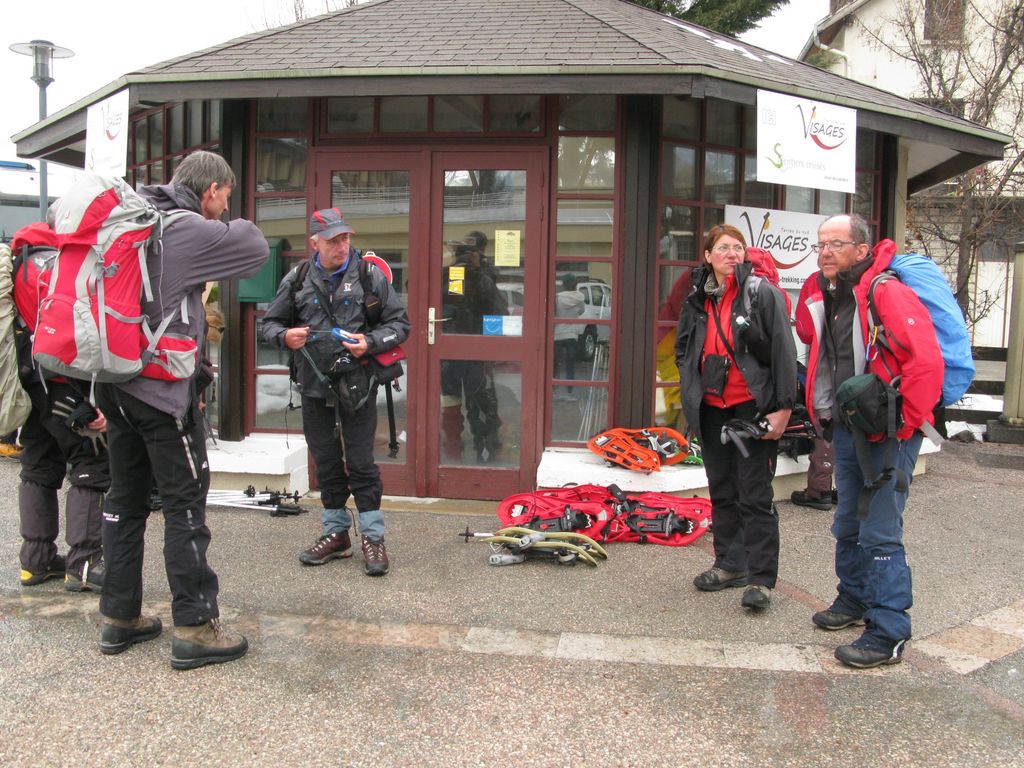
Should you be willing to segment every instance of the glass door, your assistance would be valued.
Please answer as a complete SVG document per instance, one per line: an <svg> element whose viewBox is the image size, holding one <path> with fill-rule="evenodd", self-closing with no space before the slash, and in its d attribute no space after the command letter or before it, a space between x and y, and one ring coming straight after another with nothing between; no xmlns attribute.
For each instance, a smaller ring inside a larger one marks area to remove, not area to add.
<svg viewBox="0 0 1024 768"><path fill-rule="evenodd" d="M374 454L381 471L386 493L390 495L418 495L416 479L417 424L419 403L415 396L417 389L412 383L418 369L415 306L424 299L410 294L410 287L422 282L426 261L426 228L427 174L424 169L430 154L419 152L326 152L318 154L315 208L338 207L356 232L352 239L353 245L365 254L371 251L388 263L393 273L392 283L414 320L411 335L403 347L406 352L405 375L398 380L398 387L391 395L399 449L396 456L390 456L388 404L384 388L378 392L377 404L378 415Z"/></svg>
<svg viewBox="0 0 1024 768"><path fill-rule="evenodd" d="M427 359L433 402L427 406L427 494L497 499L532 486L539 453L540 398L543 367L540 351L543 328L543 269L542 185L543 151L432 153L431 188L430 285L426 317Z"/></svg>

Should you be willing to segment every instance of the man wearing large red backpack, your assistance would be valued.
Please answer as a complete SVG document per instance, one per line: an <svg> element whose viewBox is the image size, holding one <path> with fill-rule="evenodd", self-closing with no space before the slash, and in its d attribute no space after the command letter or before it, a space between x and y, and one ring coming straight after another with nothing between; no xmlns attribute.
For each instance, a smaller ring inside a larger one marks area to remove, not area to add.
<svg viewBox="0 0 1024 768"><path fill-rule="evenodd" d="M162 497L164 521L164 561L172 598L171 610L175 627L171 650L171 665L180 670L241 658L248 649L247 639L221 626L217 601L218 578L205 559L211 536L205 520L206 497L210 481L205 432L194 376L177 381L140 376L122 383L97 383L96 400L107 417L112 481L103 520L103 547L107 570L99 609L103 616L100 649L105 654L121 653L133 644L155 638L163 629L159 618L141 616L143 550L151 486L154 479ZM192 339L200 356L206 331L202 295L205 283L254 274L268 258L268 244L259 229L247 220L220 221L236 180L228 163L217 154L201 151L184 158L169 185L143 187L140 194L162 212L175 212L163 230L161 248L150 248L147 263L155 294L152 301L143 301L142 310L154 330L170 313L178 313L166 331Z"/></svg>
<svg viewBox="0 0 1024 768"><path fill-rule="evenodd" d="M921 426L933 423L932 411L940 399L944 363L929 313L913 291L896 279L877 284L872 301L891 338L887 350L874 343L869 333L868 294L872 279L888 267L896 248L891 241L883 241L872 253L868 223L855 214L827 218L818 231L819 274L816 283L802 296L797 308L797 323L810 331L807 383L807 408L817 423L832 418L838 502L831 531L836 539L835 568L839 580L838 594L828 609L813 614L812 621L819 628L833 631L860 624L867 625L859 639L837 648L834 656L845 665L865 669L899 662L912 630L908 608L912 605L911 573L903 546L903 513L909 493L909 484L922 441ZM836 403L836 391L845 380L871 372L887 383L901 376L902 424L893 438L874 434L868 448L875 472L882 470L887 454L893 458L893 474L871 497L864 520L857 513L866 479L857 458L854 434L843 424Z"/></svg>

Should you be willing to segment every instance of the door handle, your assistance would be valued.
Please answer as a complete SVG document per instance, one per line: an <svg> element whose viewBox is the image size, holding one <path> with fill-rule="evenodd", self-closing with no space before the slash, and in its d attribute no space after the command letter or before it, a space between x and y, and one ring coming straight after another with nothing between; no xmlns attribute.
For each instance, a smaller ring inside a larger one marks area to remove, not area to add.
<svg viewBox="0 0 1024 768"><path fill-rule="evenodd" d="M452 318L436 318L436 311L434 307L429 307L427 320L428 326L428 333L427 342L429 346L435 344L435 331L434 324L442 322L446 322Z"/></svg>

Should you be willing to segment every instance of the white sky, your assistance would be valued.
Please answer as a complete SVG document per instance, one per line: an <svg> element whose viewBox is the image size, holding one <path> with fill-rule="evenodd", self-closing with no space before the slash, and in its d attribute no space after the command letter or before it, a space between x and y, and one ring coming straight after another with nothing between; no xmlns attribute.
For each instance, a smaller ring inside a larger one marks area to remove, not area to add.
<svg viewBox="0 0 1024 768"><path fill-rule="evenodd" d="M32 58L11 52L7 46L41 38L76 52L74 58L54 60L53 83L46 89L49 115L101 88L123 74L249 33L290 22L291 0L178 0L158 6L134 0L105 0L101 3L78 0L39 0L24 2L5 1L0 44L0 80L4 102L0 114L0 159L16 159L15 148L8 138L35 123L38 117L38 86L31 80ZM813 23L827 14L829 0L793 0L775 16L742 37L750 43L789 56L796 56L809 34ZM310 16L341 4L336 0L305 0Z"/></svg>

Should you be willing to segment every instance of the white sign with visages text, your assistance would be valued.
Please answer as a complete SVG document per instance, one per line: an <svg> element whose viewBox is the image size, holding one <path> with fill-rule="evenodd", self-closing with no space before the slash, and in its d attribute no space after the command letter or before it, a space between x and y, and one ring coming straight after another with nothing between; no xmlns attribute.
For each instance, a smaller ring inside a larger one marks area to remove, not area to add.
<svg viewBox="0 0 1024 768"><path fill-rule="evenodd" d="M811 249L818 239L817 234L819 226L828 217L821 215L773 210L742 206L726 205L724 222L740 230L749 246L760 248L770 252L780 275L780 284L784 289L799 291L807 277L818 270L816 254Z"/></svg>
<svg viewBox="0 0 1024 768"><path fill-rule="evenodd" d="M851 193L855 191L856 141L856 110L759 89L757 95L757 181Z"/></svg>

